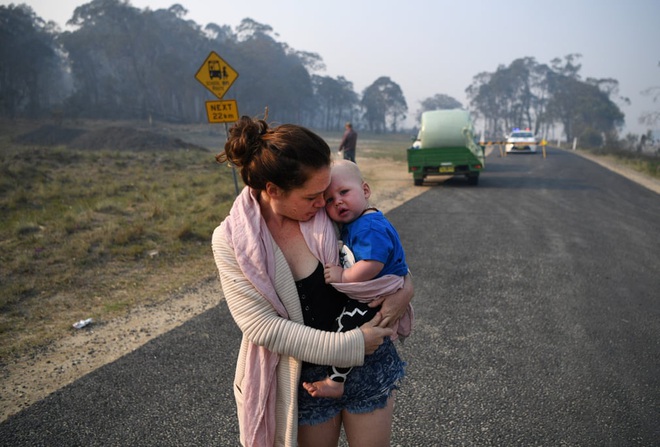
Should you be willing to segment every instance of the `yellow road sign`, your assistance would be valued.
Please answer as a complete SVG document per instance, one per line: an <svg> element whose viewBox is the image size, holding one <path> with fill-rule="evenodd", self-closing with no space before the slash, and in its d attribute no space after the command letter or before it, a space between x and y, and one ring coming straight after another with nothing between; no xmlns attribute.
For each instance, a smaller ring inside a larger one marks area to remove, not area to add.
<svg viewBox="0 0 660 447"><path fill-rule="evenodd" d="M209 55L197 72L195 78L214 94L217 98L221 99L233 83L238 78L238 73L216 53L211 51Z"/></svg>
<svg viewBox="0 0 660 447"><path fill-rule="evenodd" d="M208 121L211 123L217 123L236 122L239 118L237 104L236 100L225 100L221 101L206 101L206 106Z"/></svg>

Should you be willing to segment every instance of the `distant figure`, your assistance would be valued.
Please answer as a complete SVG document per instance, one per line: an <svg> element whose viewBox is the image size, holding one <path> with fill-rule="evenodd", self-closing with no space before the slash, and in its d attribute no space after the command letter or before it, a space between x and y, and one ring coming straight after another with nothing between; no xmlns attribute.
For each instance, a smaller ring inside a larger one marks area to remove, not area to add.
<svg viewBox="0 0 660 447"><path fill-rule="evenodd" d="M343 157L345 160L349 160L355 163L356 145L358 136L356 132L354 131L350 122L347 122L345 126L345 131L338 150L340 153L343 152Z"/></svg>

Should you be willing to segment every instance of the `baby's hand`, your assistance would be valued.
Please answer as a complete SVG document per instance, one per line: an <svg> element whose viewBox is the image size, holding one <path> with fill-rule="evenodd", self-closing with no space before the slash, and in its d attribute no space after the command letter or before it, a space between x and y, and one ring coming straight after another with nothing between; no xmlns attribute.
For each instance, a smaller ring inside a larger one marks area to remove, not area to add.
<svg viewBox="0 0 660 447"><path fill-rule="evenodd" d="M342 267L329 264L326 264L324 270L324 275L326 284L335 283L342 283L342 273L343 269Z"/></svg>

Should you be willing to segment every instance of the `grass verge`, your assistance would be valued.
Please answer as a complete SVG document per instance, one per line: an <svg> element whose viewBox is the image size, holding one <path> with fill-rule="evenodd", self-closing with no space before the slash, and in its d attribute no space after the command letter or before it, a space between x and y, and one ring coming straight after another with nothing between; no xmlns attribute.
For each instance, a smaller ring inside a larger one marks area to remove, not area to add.
<svg viewBox="0 0 660 447"><path fill-rule="evenodd" d="M649 154L626 150L606 148L588 149L578 149L597 156L608 158L619 164L656 179L660 179L660 156Z"/></svg>
<svg viewBox="0 0 660 447"><path fill-rule="evenodd" d="M226 214L235 194L230 170L216 164L212 153L200 151L163 152L81 151L58 147L52 148L15 146L5 141L0 146L0 279L2 290L0 297L0 358L43 346L66 333L77 320L90 317L102 321L126 311L136 304L155 303L177 289L214 272L210 257L210 233Z"/></svg>

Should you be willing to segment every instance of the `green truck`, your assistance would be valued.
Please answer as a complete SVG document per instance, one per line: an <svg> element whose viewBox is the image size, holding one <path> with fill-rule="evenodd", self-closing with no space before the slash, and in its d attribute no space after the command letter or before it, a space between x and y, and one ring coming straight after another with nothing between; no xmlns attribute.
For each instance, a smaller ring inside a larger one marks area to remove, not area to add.
<svg viewBox="0 0 660 447"><path fill-rule="evenodd" d="M417 138L411 147L407 149L408 172L412 173L415 186L422 185L427 176L465 176L469 184L477 185L480 173L485 168L485 161L484 148L475 142L473 125L468 111L460 109L439 110L423 112L421 120L421 128Z"/></svg>

